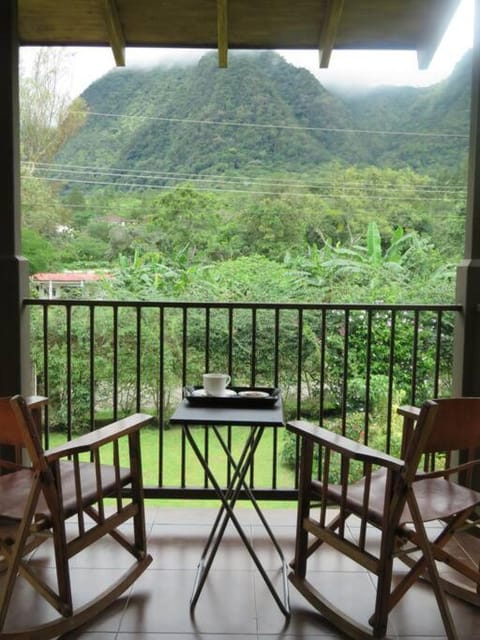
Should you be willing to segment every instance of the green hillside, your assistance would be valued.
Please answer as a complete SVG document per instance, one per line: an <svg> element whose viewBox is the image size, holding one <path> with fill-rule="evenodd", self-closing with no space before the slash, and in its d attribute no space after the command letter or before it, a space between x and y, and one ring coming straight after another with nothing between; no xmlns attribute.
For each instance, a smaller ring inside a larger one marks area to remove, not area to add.
<svg viewBox="0 0 480 640"><path fill-rule="evenodd" d="M471 51L458 64L449 78L433 86L425 88L399 87L379 88L362 97L347 100L348 107L358 128L396 132L407 132L414 135L386 135L370 136L366 139L370 162L383 166L403 166L407 165L420 172L433 172L444 169L450 170L465 161L467 152L470 108Z"/></svg>
<svg viewBox="0 0 480 640"><path fill-rule="evenodd" d="M462 166L466 159L469 103L468 78L472 56L466 56L447 80L435 86L421 89L407 88L385 88L357 97L342 97L329 92L307 70L295 68L274 52L231 54L229 69L218 69L216 54L205 55L195 67L158 67L148 70L115 70L91 85L84 94L90 113L84 126L61 150L56 162L96 167L105 171L114 169L116 174L108 180L120 180L124 171L135 172L135 184L149 184L149 172L204 174L303 172L318 170L319 165L336 162L346 165L372 165L397 168L410 167L422 173L436 174ZM168 183L167 174L159 182Z"/></svg>

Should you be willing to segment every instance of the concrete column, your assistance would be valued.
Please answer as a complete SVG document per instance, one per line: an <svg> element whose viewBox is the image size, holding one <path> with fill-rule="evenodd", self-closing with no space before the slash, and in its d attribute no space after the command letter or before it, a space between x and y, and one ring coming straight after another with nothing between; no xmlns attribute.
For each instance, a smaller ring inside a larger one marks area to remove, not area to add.
<svg viewBox="0 0 480 640"><path fill-rule="evenodd" d="M17 393L29 394L30 390L29 341L29 326L27 314L23 308L23 300L28 294L28 262L21 257L20 208L19 186L20 176L19 125L18 57L19 51L17 32L17 0L3 0L0 4L0 58L2 65L0 77L0 277L0 397Z"/></svg>

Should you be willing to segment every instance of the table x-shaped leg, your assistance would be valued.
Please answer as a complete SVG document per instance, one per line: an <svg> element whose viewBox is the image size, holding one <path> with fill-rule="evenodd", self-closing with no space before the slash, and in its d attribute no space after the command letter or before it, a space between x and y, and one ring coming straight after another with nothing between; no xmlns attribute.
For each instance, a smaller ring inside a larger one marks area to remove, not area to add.
<svg viewBox="0 0 480 640"><path fill-rule="evenodd" d="M195 453L222 504L218 513L199 562L191 600L191 609L195 607L225 531L229 520L231 520L267 586L280 609L285 616L290 616L290 610L288 592L287 565L282 552L250 488L245 480L246 475L253 461L254 455L263 434L264 426L252 426L241 453L236 462L216 426L211 425L234 471L228 486L224 492L221 488L189 429L189 424L184 424L184 431L191 447ZM234 508L242 487L250 500L275 547L280 558L282 566L284 599L281 599L260 561L234 512Z"/></svg>

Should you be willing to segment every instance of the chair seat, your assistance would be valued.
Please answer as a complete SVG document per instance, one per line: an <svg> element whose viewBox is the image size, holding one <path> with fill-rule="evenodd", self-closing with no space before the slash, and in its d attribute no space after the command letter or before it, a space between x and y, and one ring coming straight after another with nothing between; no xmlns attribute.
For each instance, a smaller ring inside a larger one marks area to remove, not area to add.
<svg viewBox="0 0 480 640"><path fill-rule="evenodd" d="M3 518L19 520L23 517L27 500L32 485L33 469L26 468L15 472L0 476L0 512ZM60 465L62 484L63 509L66 518L78 512L78 506L76 500L75 480L73 463L69 461L62 461ZM80 470L82 493L82 507L95 503L98 498L98 491L95 465L88 462L81 462L79 466ZM114 466L100 465L101 472L103 495L113 494L116 487L128 485L131 481L131 474L130 469L122 468L117 469L117 475ZM35 512L35 516L40 516L49 527L50 511L42 494L40 494Z"/></svg>
<svg viewBox="0 0 480 640"><path fill-rule="evenodd" d="M470 507L474 504L480 505L480 493L441 478L423 479L413 483L413 491L421 512L424 521L432 521L450 517ZM369 509L369 520L381 526L384 517L386 469L381 469L372 473L371 478ZM364 501L365 479L362 479L348 486L346 504L349 510L355 514L361 514L364 508ZM341 500L342 492L342 485L329 485L327 493L329 499L337 503ZM398 524L402 525L414 521L406 504ZM318 494L319 500L321 495L321 483L312 480L312 490Z"/></svg>

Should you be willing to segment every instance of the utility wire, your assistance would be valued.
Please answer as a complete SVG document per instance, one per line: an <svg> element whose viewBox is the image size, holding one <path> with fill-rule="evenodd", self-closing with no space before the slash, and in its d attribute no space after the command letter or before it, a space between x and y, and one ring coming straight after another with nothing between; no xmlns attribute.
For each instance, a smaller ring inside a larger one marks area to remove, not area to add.
<svg viewBox="0 0 480 640"><path fill-rule="evenodd" d="M356 129L329 127L308 126L275 124L247 123L231 121L201 120L196 119L138 115L109 113L89 111L87 115L99 117L133 119L149 121L160 121L199 125L226 126L232 127L249 128L276 129L346 133L374 134L383 135L431 137L463 138L467 139L469 134L436 132L417 132L386 130ZM84 113L74 111L71 113Z"/></svg>
<svg viewBox="0 0 480 640"><path fill-rule="evenodd" d="M88 185L113 186L134 189L144 190L146 185L142 183L119 182L102 180L84 180L72 178L54 178L35 176L28 176L23 179L51 182L76 183ZM226 189L216 186L208 188L197 187L197 191L207 191L214 192L263 195L274 195L278 196L278 192L274 191L241 189ZM338 198L342 199L351 198L352 193L325 194L321 193L299 192L290 191L287 195L306 197L319 197L335 199ZM412 196L382 196L382 200L387 200L396 201L408 199L411 201L430 201L437 200L454 202L456 199L443 197L435 198L425 198L417 197L413 193ZM155 190L171 190L175 189L175 185L149 185L148 188ZM380 196L372 194L369 198L378 200ZM367 193L363 196L368 198Z"/></svg>
<svg viewBox="0 0 480 640"><path fill-rule="evenodd" d="M220 183L221 186L239 183L244 185L252 183L275 187L310 189L329 188L345 191L365 190L372 191L412 191L426 193L462 194L467 192L465 187L456 185L444 186L419 184L415 185L396 184L388 181L372 183L355 181L351 182L324 180L317 182L283 181L264 178L250 178L246 176L222 176L214 175L204 176L191 173L179 172L160 172L102 168L85 166L44 163L39 163L37 173L44 174L52 180L67 181L57 174L63 174L82 176L93 176L134 178L147 180L182 181L205 183ZM24 176L23 179L28 179L35 176ZM124 183L114 182L120 186ZM48 173L56 174L49 177Z"/></svg>
<svg viewBox="0 0 480 640"><path fill-rule="evenodd" d="M94 210L107 212L111 213L113 208L117 211L123 209L130 211L132 207L128 204L116 203L114 206L110 205L102 205L87 203L89 204L67 204L68 209L87 211ZM365 220L365 211L341 211L334 214L326 214L321 211L306 211L303 215L311 218L316 217L323 218L326 216L330 219L338 218L340 219L346 216L349 218L361 217ZM435 219L441 219L451 221L464 221L464 215L457 213L453 213L439 211L435 213ZM23 205L33 211L46 211L45 205L39 205L37 201L23 200ZM275 212L279 215L290 215L291 212L282 210ZM148 216L152 217L156 211L147 211L143 214L148 218ZM138 221L127 218L123 218L125 222L134 224ZM402 222L396 220L397 226L404 226ZM429 201L429 199L423 199L423 201Z"/></svg>

